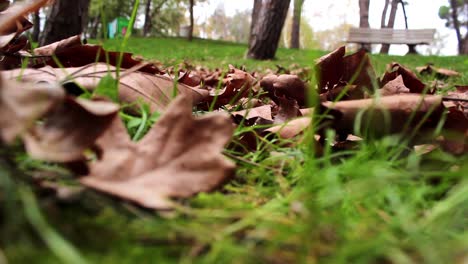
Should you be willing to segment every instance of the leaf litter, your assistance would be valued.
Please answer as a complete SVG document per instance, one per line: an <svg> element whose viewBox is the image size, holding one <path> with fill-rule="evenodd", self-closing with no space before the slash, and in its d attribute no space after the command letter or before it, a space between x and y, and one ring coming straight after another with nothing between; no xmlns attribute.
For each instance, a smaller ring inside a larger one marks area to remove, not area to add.
<svg viewBox="0 0 468 264"><path fill-rule="evenodd" d="M317 152L322 152L326 140L325 135L328 130L334 130L337 138L326 144L335 144L339 150L348 139L370 140L390 135L399 135L413 144L439 144L444 150L456 155L467 154L468 121L466 113L466 86L460 86L445 97L434 95L438 92L425 84L409 69L397 63L391 63L382 78L377 78L368 55L363 49L348 56L344 46L317 60L315 67L317 87L303 79L310 69L296 69L292 71L279 67L277 73L266 75L231 66L225 71L221 69L211 70L199 67L162 68L158 65L135 58L131 54L107 51L98 45L83 44L80 35L30 51L28 41L19 35L31 25L22 16L37 9L48 1L31 1L8 8L0 17L0 47L6 55L16 58L27 58L31 61L24 70L17 62L2 62L0 93L0 135L4 142L11 143L18 137L22 140L29 155L38 159L66 164L80 164L85 175L76 175L84 186L154 209L168 209L174 206L173 198L188 198L200 192L214 191L235 176L235 163L224 156L224 149L237 139L242 144L250 144L258 139L270 140L272 135L294 142L301 142L305 133L311 126L316 127ZM159 119L139 142L132 141L118 113L135 104L147 105L151 112L161 112ZM434 72L447 78L457 77L457 72L427 66L419 72ZM235 126L251 127L253 133L234 135ZM105 91L108 86L118 91L114 93ZM317 102L309 102L315 93ZM255 150L255 146L249 145L246 149ZM215 112L198 116L207 111ZM250 140L241 140L242 135ZM198 109L197 116L192 113Z"/></svg>

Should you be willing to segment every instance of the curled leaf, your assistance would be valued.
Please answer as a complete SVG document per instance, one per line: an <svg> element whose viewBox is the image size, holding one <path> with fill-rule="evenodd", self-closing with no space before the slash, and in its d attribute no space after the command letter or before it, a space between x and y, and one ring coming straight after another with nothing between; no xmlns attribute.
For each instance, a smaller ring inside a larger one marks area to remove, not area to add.
<svg viewBox="0 0 468 264"><path fill-rule="evenodd" d="M298 76L294 75L287 74L283 74L278 76L274 75L268 75L263 78L260 83L260 86L268 92L273 100L278 101L274 98L283 97L296 100L298 104L302 106L305 105L306 97L306 85Z"/></svg>
<svg viewBox="0 0 468 264"><path fill-rule="evenodd" d="M34 125L35 121L44 115L62 102L65 96L63 89L56 83L43 83L35 84L24 82L20 82L13 80L3 80L0 84L0 134L2 139L7 142L12 142L18 135L23 133Z"/></svg>
<svg viewBox="0 0 468 264"><path fill-rule="evenodd" d="M156 124L140 142L135 143L130 140L120 119L116 118L111 128L98 140L97 145L101 153L96 162L91 163L89 175L81 179L82 183L87 186L134 202L148 208L159 209L166 209L172 207L169 198L184 198L189 197L199 192L210 191L218 187L233 175L234 164L226 159L222 154L223 147L229 142L233 133L233 127L229 118L223 114L214 114L198 118L192 116L190 100L184 95L175 100Z"/></svg>
<svg viewBox="0 0 468 264"><path fill-rule="evenodd" d="M119 98L121 102L132 104L140 101L146 103L150 106L151 111L157 111L164 110L170 102L174 94L179 93L189 95L192 99L194 105L206 99L208 95L206 90L192 88L182 84L178 84L167 77L135 71L121 69L119 83ZM57 69L49 66L38 69L27 69L23 70L19 69L0 72L5 79L13 79L20 78L25 81L39 83L45 82L52 83L60 82L66 86L72 93L82 93L82 88L92 92L97 86L100 80L109 74L114 78L116 77L116 68L102 63L96 63L82 67Z"/></svg>
<svg viewBox="0 0 468 264"><path fill-rule="evenodd" d="M44 121L28 131L23 138L28 153L33 157L42 160L60 162L71 162L83 159L83 151L92 146L96 140L109 126L119 110L119 106L110 102L100 101L91 101L80 99L75 99L71 97L67 97L63 103L48 114Z"/></svg>

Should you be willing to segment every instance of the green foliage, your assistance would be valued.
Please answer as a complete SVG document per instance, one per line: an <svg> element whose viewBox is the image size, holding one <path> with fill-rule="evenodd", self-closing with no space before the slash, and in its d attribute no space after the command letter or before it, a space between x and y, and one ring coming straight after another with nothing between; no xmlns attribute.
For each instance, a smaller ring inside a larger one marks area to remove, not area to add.
<svg viewBox="0 0 468 264"><path fill-rule="evenodd" d="M102 77L94 91L94 95L103 96L108 98L115 102L118 102L119 100L118 85L118 81L110 74L108 74L103 77Z"/></svg>
<svg viewBox="0 0 468 264"><path fill-rule="evenodd" d="M467 26L468 24L468 3L464 0L457 0L457 2L458 8L457 6L458 19L461 26ZM439 8L439 17L447 21L446 24L447 27L452 27L455 25L453 24L452 9L453 7L450 5L444 5Z"/></svg>
<svg viewBox="0 0 468 264"><path fill-rule="evenodd" d="M152 23L151 34L154 36L176 36L179 32L180 26L186 23L185 18L185 13L186 9L183 4L184 0L153 0L151 14L152 19Z"/></svg>

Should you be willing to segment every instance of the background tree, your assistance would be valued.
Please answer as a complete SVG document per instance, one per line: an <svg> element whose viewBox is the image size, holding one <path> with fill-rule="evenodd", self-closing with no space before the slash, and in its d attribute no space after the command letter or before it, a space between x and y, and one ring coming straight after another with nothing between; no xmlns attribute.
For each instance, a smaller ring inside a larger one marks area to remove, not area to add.
<svg viewBox="0 0 468 264"><path fill-rule="evenodd" d="M368 28L370 27L369 22L369 12L370 0L359 0L359 12L360 18L359 27L362 28ZM371 50L371 46L370 44L361 45L363 46L361 47L364 48L370 51Z"/></svg>
<svg viewBox="0 0 468 264"><path fill-rule="evenodd" d="M40 31L40 25L41 21L40 16L40 11L37 11L32 14L33 18L33 30L31 35L32 41L37 42L39 41Z"/></svg>
<svg viewBox="0 0 468 264"><path fill-rule="evenodd" d="M386 24L386 19L388 8L389 3L390 1L386 0L384 10L382 14L381 23L381 28L394 28L397 10L398 9L398 5L400 2L400 0L391 0L391 4L390 12L388 21ZM384 54L388 54L390 46L389 44L382 44L381 48L380 53Z"/></svg>
<svg viewBox="0 0 468 264"><path fill-rule="evenodd" d="M258 21L254 27L254 33L252 34L252 40L249 46L247 57L260 60L273 59L275 55L278 46L281 33L288 11L290 0L265 0L262 6L258 20Z"/></svg>
<svg viewBox="0 0 468 264"><path fill-rule="evenodd" d="M253 35L254 33L255 27L258 21L258 16L259 18L262 7L263 3L262 0L254 0L254 3L251 15L251 22L249 38L249 47L253 39Z"/></svg>
<svg viewBox="0 0 468 264"><path fill-rule="evenodd" d="M468 0L449 0L449 5L440 7L439 12L439 17L443 19L447 20L446 25L448 27L452 27L456 32L458 43L458 50L459 54L468 54ZM461 32L464 31L464 34Z"/></svg>
<svg viewBox="0 0 468 264"><path fill-rule="evenodd" d="M169 0L147 0L146 4L145 5L145 17L143 29L143 36L148 36L154 31L155 31L153 27L155 26L154 24L155 18L157 21L157 18L161 18L160 15L162 15L166 12L161 12L161 11L166 4L168 4ZM172 1L173 3L177 2L178 3L180 1ZM175 17L172 18L179 20L177 22L181 21ZM164 10L162 11L166 11L168 10Z"/></svg>
<svg viewBox="0 0 468 264"><path fill-rule="evenodd" d="M193 40L194 22L194 10L193 12L194 6L194 0L189 0L189 10L190 16L189 21L189 25L188 40L191 41Z"/></svg>
<svg viewBox="0 0 468 264"><path fill-rule="evenodd" d="M301 21L302 7L305 0L294 0L294 5L293 18L291 30L291 37L290 48L295 49L299 49L300 47L300 31Z"/></svg>
<svg viewBox="0 0 468 264"><path fill-rule="evenodd" d="M52 7L40 40L40 46L45 45L82 33L88 18L89 0L76 0L72 1L68 0L56 0Z"/></svg>
<svg viewBox="0 0 468 264"><path fill-rule="evenodd" d="M112 21L118 17L130 17L133 7L133 1L123 0L91 0L89 8L89 16L88 31L91 38L104 37L107 32L107 23Z"/></svg>

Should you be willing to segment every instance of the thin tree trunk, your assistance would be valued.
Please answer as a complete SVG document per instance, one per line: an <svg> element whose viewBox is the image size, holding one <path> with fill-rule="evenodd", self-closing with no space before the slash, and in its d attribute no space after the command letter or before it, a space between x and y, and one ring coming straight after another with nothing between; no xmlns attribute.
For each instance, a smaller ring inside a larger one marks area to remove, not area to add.
<svg viewBox="0 0 468 264"><path fill-rule="evenodd" d="M41 37L40 44L42 46L82 33L84 29L84 25L87 21L87 16L90 0L76 0L72 1L68 0L56 0L53 6L45 26L44 31Z"/></svg>
<svg viewBox="0 0 468 264"><path fill-rule="evenodd" d="M461 54L463 55L467 55L468 53L468 32L467 34L466 32L465 37L463 41L462 50Z"/></svg>
<svg viewBox="0 0 468 264"><path fill-rule="evenodd" d="M458 5L457 0L450 0L451 9L451 13L453 22L454 28L456 32L458 43L458 50L459 54L463 54L464 50L464 41L462 37L460 27L460 23L458 19Z"/></svg>
<svg viewBox="0 0 468 264"><path fill-rule="evenodd" d="M250 44L247 57L260 60L273 59L275 55L279 42L281 33L288 11L290 0L265 0L258 19L258 24L255 28L252 41Z"/></svg>
<svg viewBox="0 0 468 264"><path fill-rule="evenodd" d="M33 30L31 38L32 36L32 41L37 42L39 41L40 29L40 23L41 23L40 19L40 15L39 11L36 11L33 16Z"/></svg>
<svg viewBox="0 0 468 264"><path fill-rule="evenodd" d="M194 15L193 11L194 5L194 0L190 0L189 13L190 11L190 22L189 29L188 40L191 41L193 40L194 21Z"/></svg>
<svg viewBox="0 0 468 264"><path fill-rule="evenodd" d="M92 26L90 34L90 38L95 39L98 37L98 31L100 23L101 18L100 13L99 15L93 18Z"/></svg>
<svg viewBox="0 0 468 264"><path fill-rule="evenodd" d="M408 18L407 16L405 4L403 0L400 0L399 3L401 4L403 13L404 15L405 27L408 31L409 28L408 23Z"/></svg>
<svg viewBox="0 0 468 264"><path fill-rule="evenodd" d="M290 48L295 49L299 49L300 47L300 30L301 18L302 8L304 1L305 0L294 0L294 4L293 19L291 31Z"/></svg>
<svg viewBox="0 0 468 264"><path fill-rule="evenodd" d="M151 30L152 25L151 8L152 0L147 0L145 8L145 19L143 29L143 36L146 37L148 36Z"/></svg>
<svg viewBox="0 0 468 264"><path fill-rule="evenodd" d="M262 7L262 0L254 0L254 5L252 10L251 21L250 31L249 40L249 47L253 39L253 37L255 33L255 28L257 24L258 20L258 18L260 15L260 14Z"/></svg>
<svg viewBox="0 0 468 264"><path fill-rule="evenodd" d="M381 20L381 28L385 28L386 26L386 18L388 10L388 5L389 7L390 0L385 0L384 8L382 13Z"/></svg>
<svg viewBox="0 0 468 264"><path fill-rule="evenodd" d="M392 0L391 5L390 13L388 22L386 26L384 27L389 28L394 28L394 27L396 16L399 0ZM388 44L382 44L382 46L380 52L382 54L388 54L390 47L390 45Z"/></svg>
<svg viewBox="0 0 468 264"><path fill-rule="evenodd" d="M369 22L369 10L370 0L359 0L359 4L360 20L359 24L360 28L368 28L370 27ZM365 49L370 51L371 49L371 45L369 44L361 44L361 47Z"/></svg>

